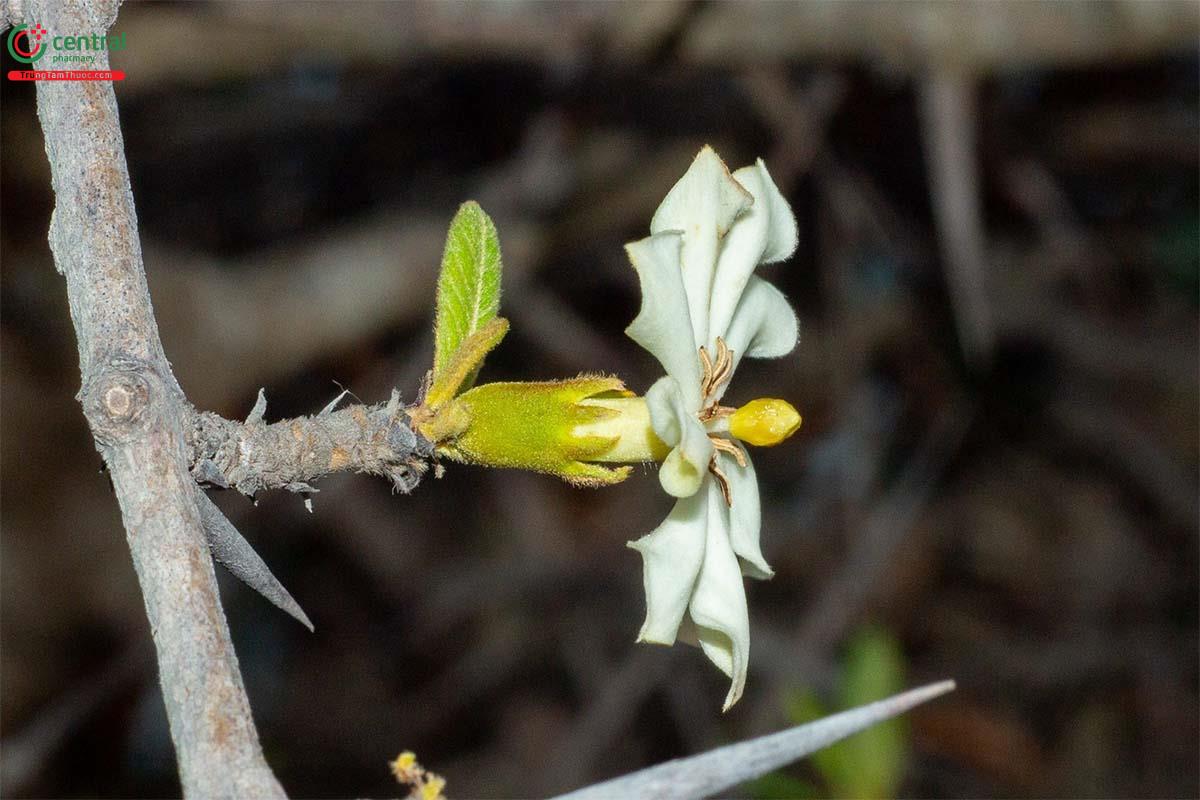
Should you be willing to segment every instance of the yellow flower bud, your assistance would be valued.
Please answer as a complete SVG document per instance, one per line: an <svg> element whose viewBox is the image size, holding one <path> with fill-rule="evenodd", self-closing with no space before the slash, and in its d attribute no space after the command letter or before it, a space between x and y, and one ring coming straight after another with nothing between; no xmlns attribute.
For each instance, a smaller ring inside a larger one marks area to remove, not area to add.
<svg viewBox="0 0 1200 800"><path fill-rule="evenodd" d="M446 784L445 779L440 776L431 774L425 784L420 787L420 794L421 800L445 800L443 792Z"/></svg>
<svg viewBox="0 0 1200 800"><path fill-rule="evenodd" d="M410 751L404 751L394 760L390 763L391 771L398 781L403 782L409 782L414 779L418 767L415 754Z"/></svg>
<svg viewBox="0 0 1200 800"><path fill-rule="evenodd" d="M730 417L729 428L733 436L740 440L756 446L774 446L789 438L801 425L801 416L792 405L782 399L761 398L752 401L740 408Z"/></svg>

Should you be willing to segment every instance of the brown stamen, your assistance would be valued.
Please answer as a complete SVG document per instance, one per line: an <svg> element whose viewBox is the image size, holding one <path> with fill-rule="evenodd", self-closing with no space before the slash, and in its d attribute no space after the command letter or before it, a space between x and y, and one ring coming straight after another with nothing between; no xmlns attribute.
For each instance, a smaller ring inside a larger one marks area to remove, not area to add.
<svg viewBox="0 0 1200 800"><path fill-rule="evenodd" d="M732 352L721 337L717 337L717 360L714 369L714 374L709 391L714 390L729 379L732 373Z"/></svg>
<svg viewBox="0 0 1200 800"><path fill-rule="evenodd" d="M712 395L716 389L728 381L732 374L733 368L733 351L727 346L722 337L717 337L716 342L717 354L715 364L704 345L699 348L699 354L702 364L701 389L702 397L706 399Z"/></svg>
<svg viewBox="0 0 1200 800"><path fill-rule="evenodd" d="M698 419L702 422L707 422L715 418L727 417L736 413L737 409L732 407L724 406L717 404L713 404L703 409L698 415Z"/></svg>
<svg viewBox="0 0 1200 800"><path fill-rule="evenodd" d="M705 388L712 379L713 371L713 363L709 355L705 346L700 346L699 351L699 356L702 363L701 389L702 395L706 397L708 393Z"/></svg>
<svg viewBox="0 0 1200 800"><path fill-rule="evenodd" d="M709 465L709 470L714 476L722 492L723 497L728 507L732 507L732 499L731 492L728 480L724 473L717 465L715 453Z"/></svg>
<svg viewBox="0 0 1200 800"><path fill-rule="evenodd" d="M731 455L737 462L739 467L745 468L747 464L745 456L741 448L731 440L716 436L710 434L710 439L715 450Z"/></svg>

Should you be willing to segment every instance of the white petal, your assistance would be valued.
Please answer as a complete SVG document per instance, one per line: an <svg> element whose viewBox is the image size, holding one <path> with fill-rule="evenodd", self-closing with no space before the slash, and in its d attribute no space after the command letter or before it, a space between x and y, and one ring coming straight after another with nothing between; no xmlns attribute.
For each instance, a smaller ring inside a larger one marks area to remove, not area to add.
<svg viewBox="0 0 1200 800"><path fill-rule="evenodd" d="M681 447L677 447L668 454L659 469L660 484L667 493L678 498L689 497L696 494L706 475L707 461L695 458ZM708 444L708 451L711 458L711 444Z"/></svg>
<svg viewBox="0 0 1200 800"><path fill-rule="evenodd" d="M721 467L728 481L733 505L728 508L730 541L734 553L739 557L743 574L758 579L769 579L775 574L763 557L760 546L761 515L760 500L755 471L748 454L746 454L746 466L741 468L729 454L721 454Z"/></svg>
<svg viewBox="0 0 1200 800"><path fill-rule="evenodd" d="M684 403L678 380L668 375L656 381L644 394L652 426L656 435L669 447L677 447L683 437L683 427L689 414L688 407Z"/></svg>
<svg viewBox="0 0 1200 800"><path fill-rule="evenodd" d="M702 423L695 416L696 407L685 405L678 382L669 375L652 385L645 395L652 426L657 436L673 448L659 468L659 480L665 491L676 497L687 497L696 493L707 472L707 468L713 452L713 446Z"/></svg>
<svg viewBox="0 0 1200 800"><path fill-rule="evenodd" d="M729 231L735 220L753 201L753 197L733 179L724 163L710 147L704 146L684 175L669 192L652 219L651 232L655 234L668 231L677 231L683 233L682 270L696 343L707 343L710 299L720 240Z"/></svg>
<svg viewBox="0 0 1200 800"><path fill-rule="evenodd" d="M737 170L732 177L755 197L753 205L736 220L729 233L721 243L710 303L708 342L712 344L717 336L724 336L749 277L760 264L785 259L793 253L798 242L797 223L790 207L773 182L761 159L755 165Z"/></svg>
<svg viewBox="0 0 1200 800"><path fill-rule="evenodd" d="M707 499L703 493L677 501L669 516L651 533L627 545L641 553L644 564L644 584L647 600L647 616L638 637L639 641L670 645L674 643L679 625L688 606L704 555Z"/></svg>
<svg viewBox="0 0 1200 800"><path fill-rule="evenodd" d="M766 264L773 263L787 259L795 252L798 244L798 225L793 211L771 178L761 157L754 166L758 170L764 191L762 195L755 192L757 206L760 198L770 210L771 221L769 227L768 243L762 257L762 263Z"/></svg>
<svg viewBox="0 0 1200 800"><path fill-rule="evenodd" d="M626 245L626 250L639 277L642 293L642 303L638 315L626 329L627 335L657 358L669 376L677 380L690 407L698 408L701 400L699 396L700 363L688 307L688 300L679 266L681 238L678 234L666 233L652 236Z"/></svg>
<svg viewBox="0 0 1200 800"><path fill-rule="evenodd" d="M689 614L696 626L696 633L701 649L712 662L733 680L722 710L727 710L740 698L745 684L749 650L749 619L741 572L737 558L730 544L723 497L715 481L708 481L706 494L708 513L704 558L689 607Z"/></svg>
<svg viewBox="0 0 1200 800"><path fill-rule="evenodd" d="M669 192L654 214L651 223L651 233L673 230L685 230L689 222L695 219L697 208L707 208L709 216L717 227L718 236L724 236L740 213L755 200L734 180L724 162L709 145L705 145L697 155L687 171Z"/></svg>
<svg viewBox="0 0 1200 800"><path fill-rule="evenodd" d="M733 350L734 370L743 357L773 358L785 355L794 348L798 338L798 321L794 312L782 293L762 278L751 275L726 334L726 343ZM724 393L727 383L717 390L718 397Z"/></svg>

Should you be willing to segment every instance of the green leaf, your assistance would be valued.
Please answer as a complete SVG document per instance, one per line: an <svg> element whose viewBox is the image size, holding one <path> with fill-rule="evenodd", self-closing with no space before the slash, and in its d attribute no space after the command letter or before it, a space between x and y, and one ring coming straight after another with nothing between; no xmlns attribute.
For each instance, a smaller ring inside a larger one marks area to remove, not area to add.
<svg viewBox="0 0 1200 800"><path fill-rule="evenodd" d="M808 781L797 778L782 772L773 772L763 776L746 785L746 794L758 800L820 800L824 795L820 789Z"/></svg>
<svg viewBox="0 0 1200 800"><path fill-rule="evenodd" d="M502 264L498 234L492 221L476 202L468 201L461 206L452 221L448 232L437 289L437 309L435 327L434 380L451 365L458 350L468 338L497 316L499 307ZM472 375L457 390L466 390L474 380Z"/></svg>
<svg viewBox="0 0 1200 800"><path fill-rule="evenodd" d="M895 796L904 775L908 737L905 721L897 718L880 723L813 756L813 764L824 780L831 796L869 799ZM850 707L874 701L894 694L904 683L904 662L899 643L882 628L868 627L858 632L849 644L844 660L839 705ZM798 692L790 695L785 702L788 713L795 722L806 722L821 716L824 710L810 692Z"/></svg>
<svg viewBox="0 0 1200 800"><path fill-rule="evenodd" d="M425 397L424 404L433 409L440 408L462 391L470 387L485 357L502 339L508 331L508 321L501 317L496 317L468 336L454 353L448 364L438 371Z"/></svg>

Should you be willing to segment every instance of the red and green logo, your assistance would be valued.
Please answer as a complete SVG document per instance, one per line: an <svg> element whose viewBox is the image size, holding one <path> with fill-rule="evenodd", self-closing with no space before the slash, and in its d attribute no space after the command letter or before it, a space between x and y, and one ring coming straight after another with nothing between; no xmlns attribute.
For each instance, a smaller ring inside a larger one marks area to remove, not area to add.
<svg viewBox="0 0 1200 800"><path fill-rule="evenodd" d="M48 32L39 22L33 26L23 25L14 26L9 35L7 41L8 49L13 58L20 62L31 64L43 57L48 49L47 43L42 41L48 36Z"/></svg>

